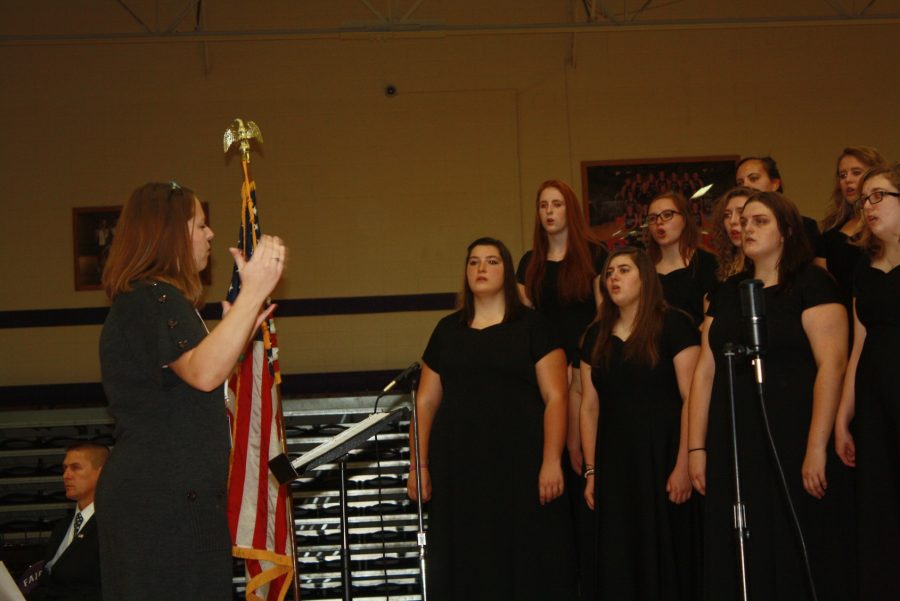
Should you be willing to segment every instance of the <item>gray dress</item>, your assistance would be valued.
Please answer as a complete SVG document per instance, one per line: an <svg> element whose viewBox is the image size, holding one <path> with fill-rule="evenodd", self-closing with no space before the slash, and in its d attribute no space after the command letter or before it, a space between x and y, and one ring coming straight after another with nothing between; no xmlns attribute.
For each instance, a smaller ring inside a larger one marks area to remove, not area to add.
<svg viewBox="0 0 900 601"><path fill-rule="evenodd" d="M226 488L229 448L229 436L221 387L209 393L192 388L166 367L196 345L208 334L198 314L177 288L162 282L136 283L133 291L117 296L104 325L99 344L103 385L116 423L116 444L110 459L104 468L97 488L96 505L99 530L103 600L108 601L135 601L170 598L224 600L231 598L231 541L226 518Z"/></svg>

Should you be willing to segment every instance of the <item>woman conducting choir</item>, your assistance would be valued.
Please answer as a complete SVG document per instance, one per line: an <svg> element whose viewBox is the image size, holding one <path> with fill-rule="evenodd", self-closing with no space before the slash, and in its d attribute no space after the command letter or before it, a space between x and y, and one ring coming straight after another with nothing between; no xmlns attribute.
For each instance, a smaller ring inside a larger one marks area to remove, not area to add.
<svg viewBox="0 0 900 601"><path fill-rule="evenodd" d="M754 190L740 186L729 190L716 202L713 212L713 220L711 236L712 244L718 264L715 276L718 282L723 282L734 275L744 271L744 257L742 247L740 220L744 204Z"/></svg>
<svg viewBox="0 0 900 601"><path fill-rule="evenodd" d="M224 600L232 598L231 539L226 518L226 484L230 443L222 387L254 330L272 309L260 315L262 305L282 275L286 250L279 238L263 236L252 259L244 261L237 249L230 249L240 271L242 291L217 328L209 335L197 311L203 290L199 274L207 265L213 235L196 194L174 183L150 183L136 189L123 208L103 274L103 286L113 302L99 340L103 384L116 425L116 447L104 468L96 498L103 594L104 601L136 601L172 598Z"/></svg>
<svg viewBox="0 0 900 601"><path fill-rule="evenodd" d="M417 396L422 473L421 485L423 500L430 500L429 527L428 595L435 600L506 599L543 601L573 599L576 593L571 523L564 492L561 458L566 436L566 359L553 328L543 316L519 303L510 253L498 239L480 238L468 246L461 309L439 321L423 354L423 368ZM411 471L407 488L412 499L417 495L415 472Z"/></svg>
<svg viewBox="0 0 900 601"><path fill-rule="evenodd" d="M816 263L829 271L837 281L842 300L849 313L852 309L852 290L853 274L860 257L859 247L849 243L859 234L862 227L860 199L860 179L867 170L873 167L884 165L884 159L876 149L864 146L844 148L838 159L834 175L835 181L828 213L821 223L822 233L815 246Z"/></svg>
<svg viewBox="0 0 900 601"><path fill-rule="evenodd" d="M581 412L582 438L587 465L584 495L588 505L597 512L599 525L599 599L634 600L694 600L696 583L692 577L691 516L687 503L691 495L688 465L686 402L699 348L699 333L688 314L668 306L651 260L641 251L628 247L613 251L606 265L602 290L604 298L596 324L588 332L581 368L584 393Z"/></svg>
<svg viewBox="0 0 900 601"><path fill-rule="evenodd" d="M859 242L864 255L856 273L854 287L855 334L836 423L835 440L838 453L845 464L856 468L857 512L859 535L860 599L886 599L895 596L900 587L900 471L900 388L897 384L895 355L900 345L900 194L900 166L877 167L866 173L860 181L861 197L864 225Z"/></svg>
<svg viewBox="0 0 900 601"><path fill-rule="evenodd" d="M832 277L811 263L811 252L799 212L790 201L776 192L756 192L744 204L741 220L743 250L748 270L726 281L712 297L703 329L701 354L694 376L690 399L689 454L691 476L695 489L706 495L704 511L704 599L738 599L737 558L734 541L733 496L728 380L723 347L745 340L739 282L748 277L762 280L768 341L765 350L764 394L768 420L802 530L819 599L850 600L853 592L853 527L847 515L850 503L848 474L831 449L830 439L846 360L847 320ZM777 600L810 599L801 548L768 446L765 424L757 395L753 370L748 359L738 357L735 368L735 398L741 481L751 535L747 543L750 598Z"/></svg>
<svg viewBox="0 0 900 601"><path fill-rule="evenodd" d="M702 324L705 298L714 285L717 266L715 258L709 253L699 248L700 229L690 215L685 197L678 192L667 192L654 197L648 208L647 221L649 236L647 243L647 252L661 281L666 301L671 305L688 313L698 328Z"/></svg>

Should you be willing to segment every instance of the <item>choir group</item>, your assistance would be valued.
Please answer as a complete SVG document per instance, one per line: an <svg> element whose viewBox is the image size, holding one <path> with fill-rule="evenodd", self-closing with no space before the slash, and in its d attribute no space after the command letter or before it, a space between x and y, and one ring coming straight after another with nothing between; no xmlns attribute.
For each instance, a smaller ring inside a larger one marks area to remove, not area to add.
<svg viewBox="0 0 900 601"><path fill-rule="evenodd" d="M729 396L734 395L740 470L749 536L746 541L747 586L751 600L861 600L894 598L900 588L900 391L891 377L892 353L900 343L900 170L869 147L848 147L837 158L832 196L821 227L801 214L785 192L775 160L750 156L737 165L735 187L716 200L706 248L681 186L660 186L642 211L646 229L644 248L608 246L591 232L574 191L564 181L548 180L537 189L533 246L515 267L507 247L498 239L478 238L467 250L460 310L440 320L428 342L418 394L422 496L429 502L428 593L432 599L481 599L726 600L739 598ZM761 281L767 331L761 396L749 358L737 357L730 387L724 349L746 342L740 283L750 278ZM409 495L416 498L416 473L410 472ZM783 469L784 484L779 477L773 445Z"/></svg>

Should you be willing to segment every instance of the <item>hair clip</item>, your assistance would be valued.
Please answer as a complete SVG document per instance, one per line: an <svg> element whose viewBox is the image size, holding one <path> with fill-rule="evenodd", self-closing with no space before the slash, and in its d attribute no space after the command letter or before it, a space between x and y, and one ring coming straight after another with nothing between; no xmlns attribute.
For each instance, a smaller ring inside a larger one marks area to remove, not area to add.
<svg viewBox="0 0 900 601"><path fill-rule="evenodd" d="M169 183L172 191L181 189L181 187L176 181L172 180Z"/></svg>

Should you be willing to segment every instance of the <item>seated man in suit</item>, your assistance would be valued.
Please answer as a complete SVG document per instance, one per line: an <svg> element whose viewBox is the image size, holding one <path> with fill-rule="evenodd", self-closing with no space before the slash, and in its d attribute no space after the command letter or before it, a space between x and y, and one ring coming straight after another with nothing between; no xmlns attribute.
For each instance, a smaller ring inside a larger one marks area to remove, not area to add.
<svg viewBox="0 0 900 601"><path fill-rule="evenodd" d="M74 512L58 522L51 535L45 554L44 570L37 585L28 597L29 601L100 601L101 595L99 553L96 520L92 519L94 512L94 497L99 475L110 453L106 446L92 442L79 442L67 448L63 464L64 470L63 481L67 498L77 503Z"/></svg>

